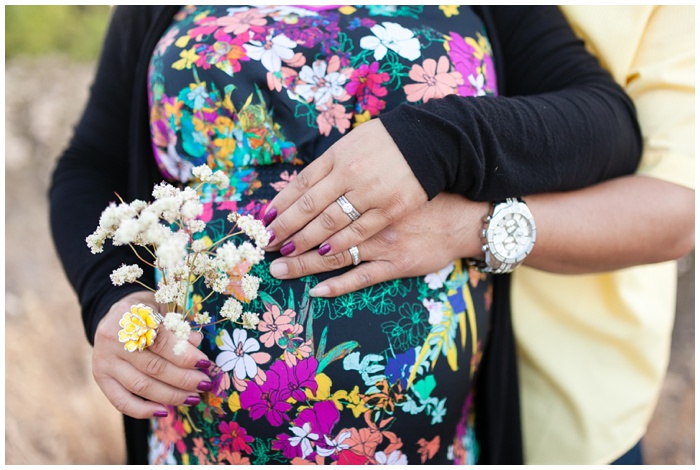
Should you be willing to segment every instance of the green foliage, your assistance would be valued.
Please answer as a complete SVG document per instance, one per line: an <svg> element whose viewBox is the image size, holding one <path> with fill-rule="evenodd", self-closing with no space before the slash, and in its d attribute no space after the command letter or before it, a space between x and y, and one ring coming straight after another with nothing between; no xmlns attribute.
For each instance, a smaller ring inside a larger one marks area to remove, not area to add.
<svg viewBox="0 0 700 470"><path fill-rule="evenodd" d="M62 54L73 60L82 61L91 61L96 59L100 52L110 13L110 7L106 5L7 5L5 9L5 56L6 62L18 56L28 56L39 57L52 54Z"/></svg>

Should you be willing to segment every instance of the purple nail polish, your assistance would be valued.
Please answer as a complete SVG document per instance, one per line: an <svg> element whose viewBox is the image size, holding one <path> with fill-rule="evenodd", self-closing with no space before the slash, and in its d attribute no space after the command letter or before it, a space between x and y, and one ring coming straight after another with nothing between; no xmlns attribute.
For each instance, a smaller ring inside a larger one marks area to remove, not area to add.
<svg viewBox="0 0 700 470"><path fill-rule="evenodd" d="M269 237L269 242L267 243L271 243L273 242L275 238L275 234L274 231L268 229Z"/></svg>
<svg viewBox="0 0 700 470"><path fill-rule="evenodd" d="M280 250L280 253L284 256L286 256L292 253L295 249L295 245L293 241L288 241L290 242L285 243Z"/></svg>
<svg viewBox="0 0 700 470"><path fill-rule="evenodd" d="M196 405L201 401L200 397L196 396L189 396L184 402L184 404L189 406Z"/></svg>
<svg viewBox="0 0 700 470"><path fill-rule="evenodd" d="M197 388L199 391L208 392L212 390L214 384L212 382L208 381L203 381L198 384Z"/></svg>
<svg viewBox="0 0 700 470"><path fill-rule="evenodd" d="M153 417L158 418L163 418L168 416L168 412L164 410L158 410L153 413Z"/></svg>
<svg viewBox="0 0 700 470"><path fill-rule="evenodd" d="M331 249L331 246L327 243L325 243L321 245L318 250L318 254L323 256L324 255L328 253Z"/></svg>
<svg viewBox="0 0 700 470"><path fill-rule="evenodd" d="M195 367L199 369L207 369L211 366L211 362L208 360L203 359L201 360L200 360L196 363Z"/></svg>
<svg viewBox="0 0 700 470"><path fill-rule="evenodd" d="M275 208L271 208L263 217L263 222L265 226L266 226L275 219L277 215L277 211Z"/></svg>

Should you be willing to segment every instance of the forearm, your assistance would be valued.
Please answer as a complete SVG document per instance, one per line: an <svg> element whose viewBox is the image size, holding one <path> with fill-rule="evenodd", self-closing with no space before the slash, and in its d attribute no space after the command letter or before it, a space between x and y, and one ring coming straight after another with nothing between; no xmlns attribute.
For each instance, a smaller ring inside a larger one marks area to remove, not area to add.
<svg viewBox="0 0 700 470"><path fill-rule="evenodd" d="M609 271L636 265L653 263L677 259L689 253L694 248L694 190L653 178L641 176L630 176L615 179L580 190L564 193L538 194L525 199L537 223L537 239L533 250L524 263L534 268L557 273L572 274Z"/></svg>

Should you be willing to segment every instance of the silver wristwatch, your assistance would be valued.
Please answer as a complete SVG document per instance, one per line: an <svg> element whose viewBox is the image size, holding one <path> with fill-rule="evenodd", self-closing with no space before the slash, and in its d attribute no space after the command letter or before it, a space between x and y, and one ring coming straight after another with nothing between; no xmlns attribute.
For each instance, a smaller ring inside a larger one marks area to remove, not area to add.
<svg viewBox="0 0 700 470"><path fill-rule="evenodd" d="M536 226L533 216L523 200L515 198L509 198L504 201L493 203L491 213L484 219L485 225L480 235L484 241L482 248L485 256L483 260L471 260L471 264L482 272L499 274L512 272L525 258L533 249L536 238Z"/></svg>

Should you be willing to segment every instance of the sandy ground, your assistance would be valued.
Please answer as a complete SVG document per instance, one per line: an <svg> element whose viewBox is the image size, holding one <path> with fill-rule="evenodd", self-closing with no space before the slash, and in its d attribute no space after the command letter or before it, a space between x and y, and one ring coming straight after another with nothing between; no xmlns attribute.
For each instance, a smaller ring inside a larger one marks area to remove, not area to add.
<svg viewBox="0 0 700 470"><path fill-rule="evenodd" d="M5 218L6 222L5 277L5 464L22 464L122 464L125 458L120 415L114 410L93 381L90 363L91 350L84 336L77 301L66 280L55 254L48 230L47 187L55 159L65 144L86 98L93 66L71 64L57 58L32 62L15 62L6 64ZM678 312L670 367L659 404L649 430L645 453L649 464L695 464L694 331L694 257L689 257L680 262L680 286Z"/></svg>

